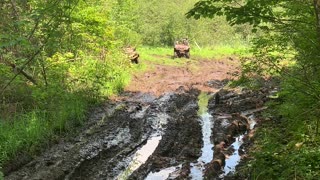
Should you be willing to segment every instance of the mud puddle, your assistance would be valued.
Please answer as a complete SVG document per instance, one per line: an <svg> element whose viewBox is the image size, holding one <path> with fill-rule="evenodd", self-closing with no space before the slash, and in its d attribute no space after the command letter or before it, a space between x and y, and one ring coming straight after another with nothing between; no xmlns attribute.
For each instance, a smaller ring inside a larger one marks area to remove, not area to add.
<svg viewBox="0 0 320 180"><path fill-rule="evenodd" d="M179 106L176 107L181 110L173 116L173 118L168 119L168 123L161 140L158 146L155 151L148 159L145 164L144 164L134 172L132 174L128 179L164 179L187 178L188 174L181 171L185 169L186 162L196 161L200 155L202 141L201 136L201 127L198 121L198 105L197 101L198 99L199 91L194 91L187 101L182 101L178 102Z"/></svg>
<svg viewBox="0 0 320 180"><path fill-rule="evenodd" d="M95 111L82 133L69 141L62 141L55 146L49 149L40 156L21 168L6 175L5 179L70 179L133 179L135 172L144 172L141 176L145 177L151 170L175 166L184 162L185 159L198 157L198 146L193 147L193 144L201 144L200 133L200 128L196 120L197 107L196 98L199 93L196 89L188 91L179 91L179 93L167 93L162 96L151 101L149 97L147 102L143 98L126 98L119 101L106 104ZM148 167L146 172L144 169L146 164L150 164L151 162L152 166ZM129 94L130 97L135 96L135 94Z"/></svg>
<svg viewBox="0 0 320 180"><path fill-rule="evenodd" d="M199 97L199 110L198 114L201 116L200 121L202 129L202 136L203 146L201 150L201 155L198 159L196 163L191 163L190 178L193 179L202 179L203 177L203 172L205 168L205 164L209 163L213 158L213 144L211 141L211 137L213 125L213 117L208 112L208 103L211 96L206 93L201 93Z"/></svg>
<svg viewBox="0 0 320 180"><path fill-rule="evenodd" d="M226 175L230 173L231 172L235 172L235 168L239 163L241 159L241 155L240 157L238 150L239 152L240 147L243 143L243 139L244 135L242 135L235 138L236 139L234 143L231 144L230 149L231 147L234 151L234 153L230 156L227 157L225 164L224 171L224 175Z"/></svg>
<svg viewBox="0 0 320 180"><path fill-rule="evenodd" d="M255 126L257 123L254 115L252 115L255 111L256 112L266 108L260 108L262 109L257 109L249 111L243 112L242 111L241 115L249 115L251 116L248 116L248 129L245 133L235 137L235 141L231 144L229 148L233 149L234 153L227 157L224 169L224 174L221 176L219 177L223 177L229 174L230 173L235 173L236 169L236 167L240 162L242 158L241 155L243 155L245 153L243 149L241 149L241 147L243 144L245 140L244 141L244 137L248 136L249 131L253 130Z"/></svg>
<svg viewBox="0 0 320 180"><path fill-rule="evenodd" d="M211 142L211 138L213 122L212 116L208 112L208 102L211 97L212 96L207 93L202 92L198 97L198 103L199 109L197 113L199 117L197 122L201 125L202 141L201 155L200 156L195 163L190 163L190 173L188 178L195 179L203 179L203 172L205 168L205 164L209 163L213 157L213 143ZM153 179L157 180L174 179L179 177L182 172L182 164L178 165L180 166L176 166L162 169L157 172L150 172L145 179L153 180ZM184 177L187 178L187 176Z"/></svg>
<svg viewBox="0 0 320 180"><path fill-rule="evenodd" d="M150 172L146 178L144 179L147 180L164 180L169 178L170 176L170 179L175 178L177 178L179 175L178 171L180 170L182 166L181 165L179 166L171 167L163 169L158 172Z"/></svg>
<svg viewBox="0 0 320 180"><path fill-rule="evenodd" d="M253 91L245 89L229 89L231 90L222 89L215 98L210 99L209 104L209 112L213 115L214 123L212 130L212 134L211 138L214 144L213 160L205 167L204 176L207 179L220 179L231 178L235 173L238 165L246 156L246 147L251 144L250 136L254 131L255 126L258 122L256 115L267 108L262 105L267 101L268 89L265 88L259 91Z"/></svg>
<svg viewBox="0 0 320 180"><path fill-rule="evenodd" d="M132 159L130 163L124 172L119 175L116 179L123 180L121 179L126 179L137 169L143 164L146 162L149 157L154 152L160 141L162 137L163 136L156 136L148 139L147 143L137 150L138 151L134 154Z"/></svg>
<svg viewBox="0 0 320 180"><path fill-rule="evenodd" d="M266 101L267 90L254 92L246 89L236 90L222 90L218 92L218 96L211 96L196 89L186 90L180 89L173 93L167 93L157 98L146 95L132 93L127 95L128 97L114 102L110 102L95 111L84 130L76 137L68 141L62 141L20 169L5 176L5 179L82 179L127 179L131 180L142 179L223 179L232 175L237 170L236 166L245 158L246 146L250 145L250 134L254 129L259 113L265 109L262 105Z"/></svg>

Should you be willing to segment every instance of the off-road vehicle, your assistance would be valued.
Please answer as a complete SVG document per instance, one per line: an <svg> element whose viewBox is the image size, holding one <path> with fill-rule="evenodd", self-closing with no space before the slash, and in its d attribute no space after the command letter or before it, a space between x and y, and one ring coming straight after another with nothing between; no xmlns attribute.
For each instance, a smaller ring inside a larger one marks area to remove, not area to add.
<svg viewBox="0 0 320 180"><path fill-rule="evenodd" d="M124 51L128 56L132 63L138 64L139 63L138 59L140 55L136 52L136 48L135 48L128 46L129 47L125 47L124 50Z"/></svg>
<svg viewBox="0 0 320 180"><path fill-rule="evenodd" d="M174 58L179 58L184 57L189 59L190 57L190 47L187 39L183 39L182 41L176 41L174 45Z"/></svg>

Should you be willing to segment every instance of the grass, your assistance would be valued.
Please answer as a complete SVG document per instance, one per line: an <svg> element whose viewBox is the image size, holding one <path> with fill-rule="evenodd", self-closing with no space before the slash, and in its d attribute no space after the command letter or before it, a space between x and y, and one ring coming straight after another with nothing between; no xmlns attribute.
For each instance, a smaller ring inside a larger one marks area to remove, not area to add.
<svg viewBox="0 0 320 180"><path fill-rule="evenodd" d="M57 65L63 64L64 69L56 65L56 69L52 69L51 74L48 74L48 79L51 79L49 86L31 86L19 81L12 83L9 90L7 90L0 105L0 169L6 165L10 165L10 162L21 156L35 156L45 148L50 145L58 139L64 136L68 137L74 133L77 127L82 125L86 118L89 107L95 104L103 101L110 96L121 91L128 82L130 78L129 67L130 64L123 60L121 56L109 57L114 60L114 63L99 61L85 57L85 63L73 63L72 66L63 62ZM20 108L7 114L11 104L19 104ZM11 75L10 71L5 73Z"/></svg>
<svg viewBox="0 0 320 180"><path fill-rule="evenodd" d="M71 94L67 95L65 94L61 97L57 98L58 101L53 100L52 104L47 104L47 109L35 109L29 112L16 115L12 120L0 120L0 162L6 162L22 153L36 154L42 144L46 144L50 140L54 139L57 135L61 135L68 131L70 132L76 126L81 125L86 116L87 102L84 98L77 95Z"/></svg>
<svg viewBox="0 0 320 180"><path fill-rule="evenodd" d="M184 61L175 61L173 58L173 48L171 47L142 47L137 49L137 50L140 54L141 60L145 61L149 61L160 64L175 66L182 66L186 64L184 63L189 63L197 60L198 59L205 59L212 60L230 56L236 56L240 57L245 56L250 56L250 54L248 50L248 46L244 45L231 46L229 45L223 45L219 46L202 48L201 49L196 46L191 46L191 52L190 50L191 58Z"/></svg>
<svg viewBox="0 0 320 180"><path fill-rule="evenodd" d="M185 61L177 61L174 59L173 58L173 49L172 49L168 47L143 47L136 50L138 51L140 55L140 59L143 61L147 61L152 62L156 64L159 64L173 66L183 66L188 62L193 61L193 59L185 59Z"/></svg>
<svg viewBox="0 0 320 180"><path fill-rule="evenodd" d="M237 57L247 56L249 55L248 48L248 47L244 45L234 46L226 45L222 45L220 46L211 47L199 49L200 48L194 48L193 56L201 58L210 59L216 59L223 58L227 56L239 56Z"/></svg>

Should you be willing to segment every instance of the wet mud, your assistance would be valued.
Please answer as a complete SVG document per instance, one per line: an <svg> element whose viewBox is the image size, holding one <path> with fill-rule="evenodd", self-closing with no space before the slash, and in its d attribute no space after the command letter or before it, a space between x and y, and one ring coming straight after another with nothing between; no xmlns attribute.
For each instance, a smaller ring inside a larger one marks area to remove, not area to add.
<svg viewBox="0 0 320 180"><path fill-rule="evenodd" d="M200 91L192 90L187 92L173 93L168 93L158 98L142 96L134 93L129 94L119 102L108 103L96 110L90 118L89 122L82 133L68 142L62 142L48 150L20 169L10 173L4 178L9 180L18 179L116 179L127 168L131 161L130 159L139 148L146 144L149 138L163 134L158 147L153 154L151 159L157 159L153 157L159 157L153 164L151 170L158 168L162 168L166 166L163 162L168 162L175 164L189 158L196 158L201 147L201 136L200 127L197 121L197 97ZM190 124L192 128L188 128Z"/></svg>
<svg viewBox="0 0 320 180"><path fill-rule="evenodd" d="M236 168L240 163L240 162L246 158L246 153L248 146L250 146L252 142L252 135L255 130L255 126L259 121L259 114L266 108L264 105L268 99L268 97L272 90L272 87L264 87L255 91L240 88L230 89L223 89L216 93L214 98L211 99L209 103L209 111L212 115L214 120L214 126L212 129L212 134L211 138L214 143L214 150L213 159L210 163L206 165L204 179L239 179L235 176Z"/></svg>
<svg viewBox="0 0 320 180"><path fill-rule="evenodd" d="M164 135L157 148L153 154L144 165L143 165L127 179L154 179L150 176L161 170L169 172L179 168L177 167L187 161L193 161L197 159L200 155L200 151L202 143L201 136L201 127L198 121L198 117L197 112L198 108L197 103L197 98L199 94L199 91L193 91L192 96L189 96L189 102L183 100L177 104L178 113L169 120L167 129L165 130Z"/></svg>
<svg viewBox="0 0 320 180"><path fill-rule="evenodd" d="M255 124L259 123L259 114L266 108L265 103L268 99L269 94L275 91L273 86L266 86L254 91L242 88L225 88L230 76L226 74L234 66L216 62L204 61L198 63L207 69L197 73L190 71L157 65L157 69L164 69L154 74L148 81L141 81L145 75L135 78L136 85L119 96L113 98L93 111L85 124L79 131L78 135L72 138L61 140L38 156L28 159L28 163L20 168L12 169L5 174L5 180L44 180L65 179L69 180L92 179L120 180L125 179L135 180L194 179L240 179L235 174L238 165L245 159L248 148L253 142L252 138L255 130ZM204 96L205 100L201 101Z"/></svg>

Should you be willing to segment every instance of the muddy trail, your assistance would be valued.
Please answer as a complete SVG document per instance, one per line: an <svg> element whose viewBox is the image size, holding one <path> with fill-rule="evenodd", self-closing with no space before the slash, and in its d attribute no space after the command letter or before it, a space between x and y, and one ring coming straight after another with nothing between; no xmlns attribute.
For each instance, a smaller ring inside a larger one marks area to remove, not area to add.
<svg viewBox="0 0 320 180"><path fill-rule="evenodd" d="M236 168L240 161L246 158L246 153L252 141L252 137L255 130L255 124L259 123L259 115L265 108L264 103L268 100L268 96L275 91L275 86L265 81L265 86L256 91L239 88L229 88L225 87L236 67L234 58L215 61L202 60L196 64L201 71L191 71L186 67L172 67L161 65L156 65L158 71L151 71L136 76L133 80L134 85L129 85L124 93L110 100L93 111L77 136L67 140L62 140L31 161L15 168L7 168L5 179L11 180L22 179L41 179L45 180L50 179L145 179L149 180L166 179L239 179L239 176L235 176Z"/></svg>

